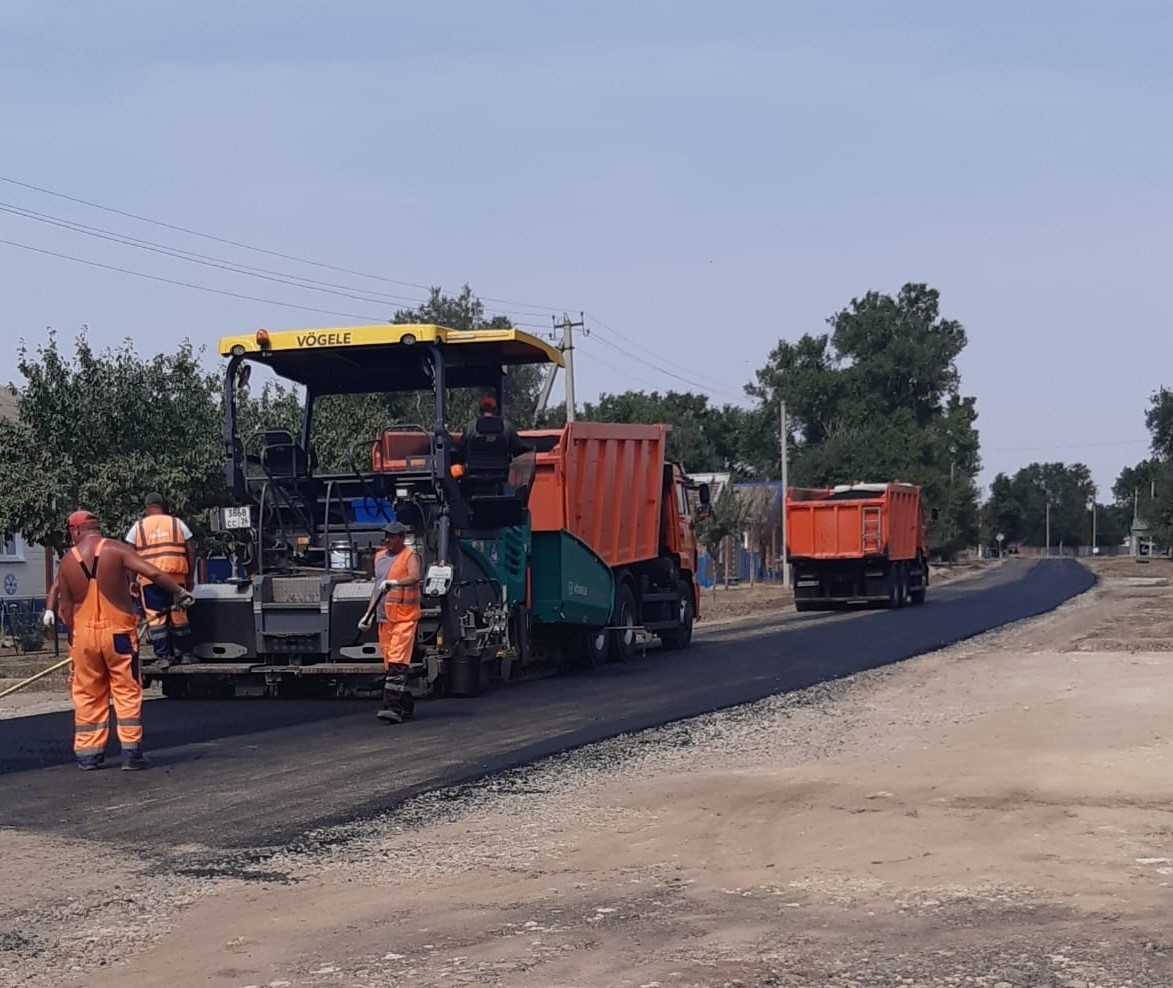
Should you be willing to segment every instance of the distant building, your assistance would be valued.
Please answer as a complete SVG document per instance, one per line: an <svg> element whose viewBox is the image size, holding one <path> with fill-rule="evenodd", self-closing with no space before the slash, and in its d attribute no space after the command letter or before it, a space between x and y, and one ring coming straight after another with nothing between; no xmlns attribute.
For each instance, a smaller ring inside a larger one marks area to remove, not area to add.
<svg viewBox="0 0 1173 988"><path fill-rule="evenodd" d="M16 597L42 597L46 591L45 551L42 547L30 544L19 532L0 532L0 600ZM8 386L0 386L0 419L15 419L19 400L14 390Z"/></svg>

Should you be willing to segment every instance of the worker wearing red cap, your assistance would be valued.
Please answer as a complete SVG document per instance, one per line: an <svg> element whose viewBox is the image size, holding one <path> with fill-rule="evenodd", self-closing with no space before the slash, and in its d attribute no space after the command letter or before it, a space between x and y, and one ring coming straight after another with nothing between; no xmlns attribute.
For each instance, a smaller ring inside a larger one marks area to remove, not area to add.
<svg viewBox="0 0 1173 988"><path fill-rule="evenodd" d="M515 457L530 451L532 447L523 442L512 423L498 415L498 403L493 395L487 394L480 399L478 405L478 415L465 426L453 455L454 462L466 463L468 451L476 443L502 444L507 450L510 457Z"/></svg>
<svg viewBox="0 0 1173 988"><path fill-rule="evenodd" d="M60 616L70 635L73 668L72 693L75 710L74 752L83 771L102 767L109 733L109 709L112 700L125 771L147 767L142 752L142 686L137 645L137 622L129 582L132 573L151 581L176 596L182 606L189 606L195 599L175 579L140 557L130 546L101 536L99 521L90 511L80 510L68 516L68 527L73 548L62 560L59 571Z"/></svg>
<svg viewBox="0 0 1173 988"><path fill-rule="evenodd" d="M144 500L145 516L126 533L125 541L133 545L143 559L171 576L189 592L194 586L195 558L193 534L183 520L167 512L164 496L152 491ZM189 654L191 633L185 610L176 606L172 595L153 582L140 582L141 601L148 624L148 633L158 665L165 668L176 657L182 662Z"/></svg>

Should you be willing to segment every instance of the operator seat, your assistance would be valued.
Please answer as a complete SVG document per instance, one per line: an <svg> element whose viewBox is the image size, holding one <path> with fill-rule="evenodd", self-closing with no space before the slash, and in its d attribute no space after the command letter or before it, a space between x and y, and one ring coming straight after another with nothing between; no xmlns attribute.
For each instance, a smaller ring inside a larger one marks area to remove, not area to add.
<svg viewBox="0 0 1173 988"><path fill-rule="evenodd" d="M463 487L468 495L485 494L500 495L509 477L511 455L504 427L504 420L497 417L483 417L476 420L473 435L469 437L464 465L465 471Z"/></svg>
<svg viewBox="0 0 1173 988"><path fill-rule="evenodd" d="M467 440L464 462L464 473L459 486L471 514L471 523L474 528L493 529L520 524L524 517L524 503L509 486L512 457L503 419L494 416L477 418L474 429Z"/></svg>
<svg viewBox="0 0 1173 988"><path fill-rule="evenodd" d="M289 431L282 429L266 429L263 434L263 443L261 453L261 465L272 479L296 480L309 476L309 459L305 451L295 440Z"/></svg>

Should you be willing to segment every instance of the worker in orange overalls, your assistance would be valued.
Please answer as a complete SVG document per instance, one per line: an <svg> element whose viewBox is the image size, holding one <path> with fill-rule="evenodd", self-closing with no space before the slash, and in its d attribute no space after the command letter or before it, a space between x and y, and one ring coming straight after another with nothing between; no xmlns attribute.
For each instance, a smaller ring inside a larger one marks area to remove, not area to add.
<svg viewBox="0 0 1173 988"><path fill-rule="evenodd" d="M420 604L421 562L415 549L406 545L407 526L395 520L383 528L383 547L376 556L375 585L366 614L359 624L361 630L369 629L373 613L377 615L380 647L383 653L385 672L382 708L377 713L377 717L386 723L396 724L410 718L414 711L414 700L408 688L408 673L414 650L421 609ZM377 607L381 596L385 599L382 608Z"/></svg>
<svg viewBox="0 0 1173 988"><path fill-rule="evenodd" d="M161 494L152 491L144 500L145 516L131 528L124 540L133 545L143 559L174 578L188 592L194 588L195 552L192 532L182 519L167 513L165 500ZM176 606L172 596L155 583L140 581L140 597L156 662L160 667L165 668L177 659L182 662L189 658L191 633L185 610Z"/></svg>
<svg viewBox="0 0 1173 988"><path fill-rule="evenodd" d="M188 607L195 598L172 577L144 560L131 547L101 536L98 519L89 511L79 510L69 516L68 525L73 548L62 560L58 577L60 616L70 634L73 674L71 688L75 711L74 751L81 769L92 770L103 766L109 731L110 706L112 699L125 771L147 767L142 751L142 684L137 645L137 621L128 578L133 572L175 595L178 605Z"/></svg>

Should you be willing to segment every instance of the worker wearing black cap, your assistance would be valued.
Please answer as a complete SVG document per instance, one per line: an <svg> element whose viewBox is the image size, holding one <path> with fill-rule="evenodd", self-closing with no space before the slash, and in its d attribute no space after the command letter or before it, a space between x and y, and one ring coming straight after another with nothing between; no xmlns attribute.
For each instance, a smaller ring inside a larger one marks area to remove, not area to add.
<svg viewBox="0 0 1173 988"><path fill-rule="evenodd" d="M150 492L144 500L145 516L126 533L125 541L135 546L141 558L174 578L189 593L194 586L195 564L195 550L192 532L182 519L167 513L165 499L159 492ZM190 650L190 628L186 611L175 606L173 596L154 583L140 580L140 596L157 664L166 667L177 657L183 662Z"/></svg>
<svg viewBox="0 0 1173 988"><path fill-rule="evenodd" d="M394 520L383 528L383 549L376 564L375 585L367 612L359 626L363 630L370 627L372 611L377 615L379 640L384 660L385 672L382 708L377 713L378 718L386 723L400 723L412 716L414 707L413 698L408 688L408 673L416 642L416 634L420 617L421 561L414 549L406 545L407 526ZM383 596L383 606L378 608L379 598Z"/></svg>

